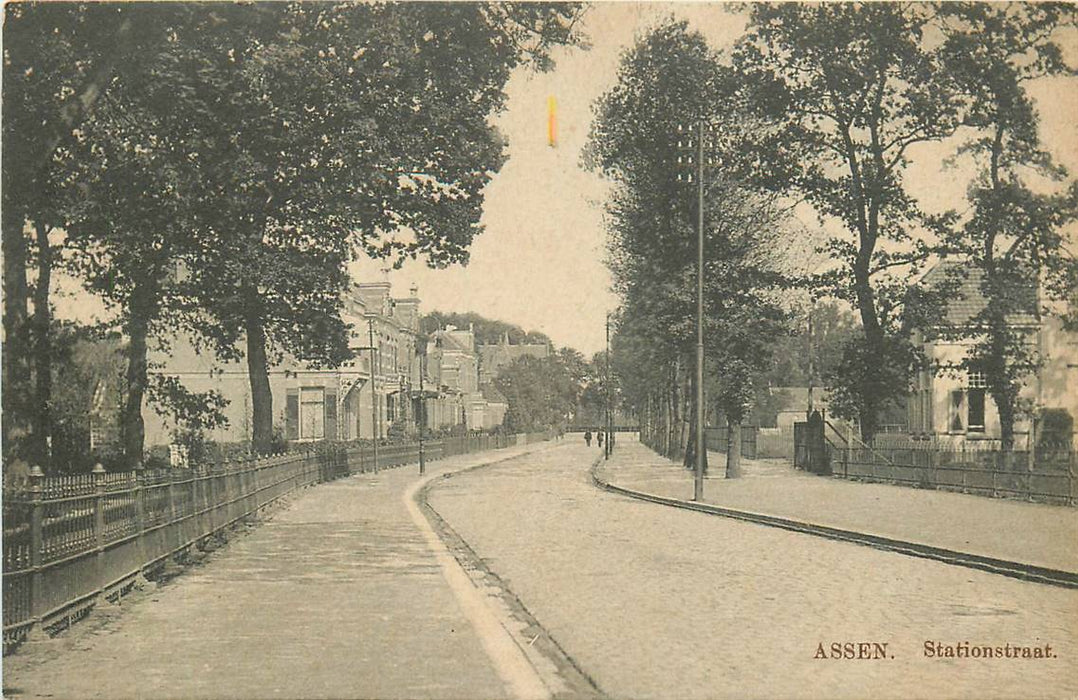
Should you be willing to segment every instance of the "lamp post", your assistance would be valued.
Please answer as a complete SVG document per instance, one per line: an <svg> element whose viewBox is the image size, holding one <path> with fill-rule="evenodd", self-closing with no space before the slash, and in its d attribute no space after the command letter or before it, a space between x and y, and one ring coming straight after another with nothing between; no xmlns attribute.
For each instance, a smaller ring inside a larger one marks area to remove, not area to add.
<svg viewBox="0 0 1078 700"><path fill-rule="evenodd" d="M372 422L373 440L374 472L378 473L379 469L378 454L378 444L380 433L378 400L376 388L376 356L377 349L374 342L373 320L373 316L367 318L368 322L370 357L370 370L372 394Z"/></svg>

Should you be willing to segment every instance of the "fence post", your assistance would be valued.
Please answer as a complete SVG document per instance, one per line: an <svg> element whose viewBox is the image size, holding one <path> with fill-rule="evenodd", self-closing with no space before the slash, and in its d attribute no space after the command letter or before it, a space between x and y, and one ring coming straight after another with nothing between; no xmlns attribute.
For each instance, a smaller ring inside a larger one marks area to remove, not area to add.
<svg viewBox="0 0 1078 700"><path fill-rule="evenodd" d="M43 581L44 575L42 570L44 549L43 525L44 521L43 486L44 473L39 466L33 465L30 470L30 485L29 489L31 508L30 555L31 576L30 597L30 616L33 622L29 635L35 635L41 632L40 626L44 603L43 590Z"/></svg>
<svg viewBox="0 0 1078 700"><path fill-rule="evenodd" d="M1075 490L1075 481L1076 461L1078 461L1078 451L1073 449L1069 452L1068 467L1068 483L1070 488L1069 493L1069 504L1073 506L1078 502L1078 494Z"/></svg>
<svg viewBox="0 0 1078 700"><path fill-rule="evenodd" d="M94 537L95 535L97 585L99 590L99 595L104 593L104 587L107 582L104 564L105 529L106 524L105 515L105 479L106 471L99 461L92 469L94 492Z"/></svg>
<svg viewBox="0 0 1078 700"><path fill-rule="evenodd" d="M143 483L143 464L140 462L135 465L135 474L134 497L136 509L136 528L137 532L136 549L138 553L140 570L139 576L140 580L142 576L141 568L146 562L144 534L146 528L145 507Z"/></svg>

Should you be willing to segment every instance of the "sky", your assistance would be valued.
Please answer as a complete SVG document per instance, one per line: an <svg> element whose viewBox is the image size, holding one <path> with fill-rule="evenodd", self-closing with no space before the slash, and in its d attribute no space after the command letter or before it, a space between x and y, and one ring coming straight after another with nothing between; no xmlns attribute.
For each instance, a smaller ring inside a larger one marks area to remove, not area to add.
<svg viewBox="0 0 1078 700"><path fill-rule="evenodd" d="M618 305L610 289L611 278L604 264L606 234L603 223L603 202L608 186L599 175L583 170L579 160L590 129L593 103L616 83L618 63L622 52L634 43L634 38L671 15L688 20L716 46L730 46L743 29L745 20L711 3L598 3L589 8L582 25L591 45L590 50L561 48L555 51L556 69L542 74L519 69L508 82L506 110L494 120L508 141L508 160L486 188L483 219L485 231L473 241L468 265L433 271L411 260L400 270L388 273L394 295L403 295L416 283L423 310L471 311L547 334L556 345L573 347L589 356L605 346L605 316ZM548 97L556 98L558 146L550 147L547 140ZM380 264L367 261L353 265L353 275L365 279L381 276Z"/></svg>
<svg viewBox="0 0 1078 700"><path fill-rule="evenodd" d="M473 312L547 334L558 347L574 347L589 356L605 347L605 315L617 307L605 263L606 237L602 206L610 184L580 166L581 152L588 136L594 101L616 84L619 58L645 32L670 17L684 19L716 48L728 51L745 30L746 18L717 3L599 2L589 8L581 26L592 48L559 48L554 51L555 69L544 74L518 68L508 83L506 108L493 119L507 139L507 162L486 187L483 220L485 231L473 241L468 265L434 271L415 261L388 273L394 296L404 296L413 284L418 286L422 311ZM972 164L960 161L950 170L940 172L940 163L954 152L957 141L913 149L906 180L910 193L930 212L962 207ZM1071 173L1078 172L1078 144L1073 115L1078 114L1078 79L1056 79L1029 86L1042 115L1042 136L1047 147ZM59 289L58 315L82 317L99 314L73 313L72 309L93 309L101 305L69 286ZM381 263L367 260L352 264L352 276L361 282L381 278ZM818 237L830 227L819 223L810 210L800 209L800 235ZM547 142L548 99L556 99L558 142L552 149ZM788 248L812 258L812 241L791 240ZM1067 51L1071 64L1078 63L1078 40L1072 32Z"/></svg>
<svg viewBox="0 0 1078 700"><path fill-rule="evenodd" d="M424 311L471 311L547 334L557 346L572 346L589 356L605 346L605 315L618 306L604 262L606 237L603 221L603 200L609 186L598 174L583 170L579 159L589 131L593 103L616 83L619 59L638 37L670 16L689 21L690 28L700 31L714 48L729 51L745 29L746 18L719 4L696 2L662 3L613 2L593 4L581 25L592 48L555 50L556 68L544 75L518 69L507 86L507 108L494 120L508 140L508 161L485 189L484 233L473 241L469 265L434 271L413 261L388 275L398 296L416 283ZM939 164L954 153L958 140L911 149L906 181L910 193L930 212L962 207L973 164L960 160L942 173ZM1078 89L1074 80L1060 79L1030 86L1042 115L1042 136L1050 151L1072 172L1078 171L1078 148L1073 115L1078 114ZM809 207L797 210L801 234L819 238L833 226L819 223ZM558 144L554 149L547 145L547 107L550 96L557 102ZM356 263L352 273L363 280L381 276L380 263ZM790 241L790 247L815 259L813 240ZM1073 63L1078 56L1078 41L1071 41L1068 52Z"/></svg>

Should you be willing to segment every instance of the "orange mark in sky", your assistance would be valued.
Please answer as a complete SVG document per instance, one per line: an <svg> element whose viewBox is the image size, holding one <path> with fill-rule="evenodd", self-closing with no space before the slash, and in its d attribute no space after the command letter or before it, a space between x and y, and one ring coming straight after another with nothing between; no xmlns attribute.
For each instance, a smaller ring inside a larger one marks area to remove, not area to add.
<svg viewBox="0 0 1078 700"><path fill-rule="evenodd" d="M557 129L556 112L557 104L554 96L548 96L548 145L555 148L557 144Z"/></svg>

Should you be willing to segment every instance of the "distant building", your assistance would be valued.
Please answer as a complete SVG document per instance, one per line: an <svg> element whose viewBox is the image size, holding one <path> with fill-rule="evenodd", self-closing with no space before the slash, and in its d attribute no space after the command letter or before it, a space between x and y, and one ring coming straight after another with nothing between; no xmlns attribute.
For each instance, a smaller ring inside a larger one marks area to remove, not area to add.
<svg viewBox="0 0 1078 700"><path fill-rule="evenodd" d="M485 344L479 346L479 380L481 384L491 383L495 380L502 369L522 357L546 358L552 353L549 344L511 344L506 332L498 344Z"/></svg>
<svg viewBox="0 0 1078 700"><path fill-rule="evenodd" d="M811 409L826 412L828 407L826 392L822 387L769 387L769 393L777 399L776 422L776 428L792 433L794 422L805 422Z"/></svg>
<svg viewBox="0 0 1078 700"><path fill-rule="evenodd" d="M481 383L480 372L481 360L476 348L474 329L458 329L454 325L432 332L428 340L427 351L427 375L442 394L428 405L428 427L435 429L459 426L479 430L499 427L508 408L506 400L488 383Z"/></svg>
<svg viewBox="0 0 1078 700"><path fill-rule="evenodd" d="M910 435L916 438L934 440L944 444L988 447L999 446L1000 424L998 411L988 392L985 375L974 368L963 368L962 364L974 342L968 337L954 339L938 336L934 329L919 329L914 336L932 364L915 376L908 405ZM1035 313L1037 302L1036 290L1031 289L1027 313L1016 314L1007 321L1011 327L1024 332L1030 347L1041 360L1040 368L1028 377L1019 396L1032 406L1034 415L1046 408L1065 409L1073 418L1078 415L1078 335L1065 331L1056 318L1039 318ZM931 285L943 280L945 275L957 275L960 286L945 309L945 321L957 328L967 327L985 307L981 291L981 271L975 268L961 268L958 263L948 262L933 267L923 278L923 284ZM1029 413L1019 416L1015 426L1015 445L1019 450L1028 447L1032 424Z"/></svg>

